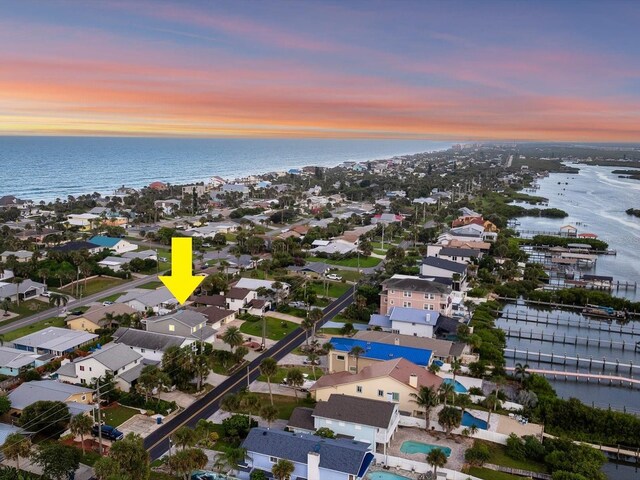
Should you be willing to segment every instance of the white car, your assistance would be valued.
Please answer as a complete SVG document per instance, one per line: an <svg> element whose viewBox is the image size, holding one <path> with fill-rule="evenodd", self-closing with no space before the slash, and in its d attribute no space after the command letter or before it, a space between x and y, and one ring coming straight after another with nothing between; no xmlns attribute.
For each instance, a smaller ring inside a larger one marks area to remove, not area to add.
<svg viewBox="0 0 640 480"><path fill-rule="evenodd" d="M326 278L331 280L335 280L339 281L342 280L342 277L338 275L334 274L330 274L326 275Z"/></svg>
<svg viewBox="0 0 640 480"><path fill-rule="evenodd" d="M41 295L43 297L51 297L51 293L48 291L44 291L46 292L42 292Z"/></svg>
<svg viewBox="0 0 640 480"><path fill-rule="evenodd" d="M110 301L105 301L101 304L104 306L109 306L114 304L114 302Z"/></svg>

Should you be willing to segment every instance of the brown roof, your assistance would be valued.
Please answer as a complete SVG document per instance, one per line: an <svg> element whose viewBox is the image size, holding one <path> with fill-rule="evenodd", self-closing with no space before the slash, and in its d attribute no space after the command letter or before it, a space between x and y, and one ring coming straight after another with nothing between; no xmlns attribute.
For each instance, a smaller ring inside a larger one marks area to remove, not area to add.
<svg viewBox="0 0 640 480"><path fill-rule="evenodd" d="M83 314L67 319L72 320L79 318L84 318L98 325L99 325L101 320L105 318L107 314L111 314L114 316L125 314L135 314L137 311L125 304L116 303L108 306L99 306L91 308Z"/></svg>
<svg viewBox="0 0 640 480"><path fill-rule="evenodd" d="M490 242L472 241L463 241L454 239L449 242L447 246L453 248L465 248L483 250L489 250L491 246Z"/></svg>
<svg viewBox="0 0 640 480"><path fill-rule="evenodd" d="M312 431L316 430L315 429L313 414L314 410L312 408L304 407L296 407L293 411L286 426Z"/></svg>
<svg viewBox="0 0 640 480"><path fill-rule="evenodd" d="M250 289L236 287L232 287L229 291L226 296L228 297L226 298L236 299L240 300L246 298L247 296L251 291Z"/></svg>
<svg viewBox="0 0 640 480"><path fill-rule="evenodd" d="M377 362L369 366L363 368L359 373L355 374L347 372L341 372L323 376L310 388L313 390L344 384L348 384L363 380L368 380L374 378L389 377L393 378L402 383L409 385L409 379L412 374L418 375L418 386L423 386L439 388L443 381L443 379L425 369L402 358L381 362Z"/></svg>
<svg viewBox="0 0 640 480"><path fill-rule="evenodd" d="M258 299L254 299L250 302L250 306L254 308L263 308L267 302L264 300Z"/></svg>
<svg viewBox="0 0 640 480"><path fill-rule="evenodd" d="M226 305L226 300L224 296L220 295L210 295L206 296L202 296L194 297L193 301L195 304L210 305L210 306L225 307Z"/></svg>
<svg viewBox="0 0 640 480"><path fill-rule="evenodd" d="M391 422L396 406L396 404L391 402L357 397L340 394L331 394L327 401L322 401L317 403L313 412L313 416L326 418L358 424L372 426L380 428L388 428Z"/></svg>
<svg viewBox="0 0 640 480"><path fill-rule="evenodd" d="M216 323L236 313L232 310L228 310L223 308L219 308L215 306L210 306L197 309L198 312L201 313L207 317L207 323Z"/></svg>

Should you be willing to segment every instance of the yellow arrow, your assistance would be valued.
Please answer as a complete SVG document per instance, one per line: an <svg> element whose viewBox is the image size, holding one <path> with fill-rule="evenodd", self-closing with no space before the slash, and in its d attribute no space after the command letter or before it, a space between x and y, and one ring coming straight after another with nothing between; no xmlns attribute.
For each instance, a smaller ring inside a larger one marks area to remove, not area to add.
<svg viewBox="0 0 640 480"><path fill-rule="evenodd" d="M189 297L200 284L204 280L204 276L193 276L192 265L192 238L179 238L172 238L172 267L171 276L160 276L159 278L179 302L180 304L184 304Z"/></svg>

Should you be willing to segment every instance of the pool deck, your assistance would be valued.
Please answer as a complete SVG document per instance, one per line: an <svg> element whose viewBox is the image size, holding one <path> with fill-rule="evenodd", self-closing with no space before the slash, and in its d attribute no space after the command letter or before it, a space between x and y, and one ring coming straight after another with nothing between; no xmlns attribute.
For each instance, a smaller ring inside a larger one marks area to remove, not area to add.
<svg viewBox="0 0 640 480"><path fill-rule="evenodd" d="M472 446L473 440L458 436L454 438L447 438L444 433L438 432L427 432L422 429L411 427L399 427L387 451L388 455L404 458L415 461L426 463L426 454L421 453L409 454L399 451L403 442L411 440L428 444L451 448L451 455L448 459L446 468L460 471L464 463L464 453L466 449ZM381 447L377 450L382 453ZM403 471L402 475L406 475Z"/></svg>

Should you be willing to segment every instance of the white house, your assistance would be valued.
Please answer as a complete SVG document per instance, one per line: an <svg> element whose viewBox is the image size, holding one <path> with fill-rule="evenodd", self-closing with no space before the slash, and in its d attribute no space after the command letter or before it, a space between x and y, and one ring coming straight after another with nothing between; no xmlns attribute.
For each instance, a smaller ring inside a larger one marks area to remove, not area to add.
<svg viewBox="0 0 640 480"><path fill-rule="evenodd" d="M155 362L161 362L164 352L169 348L174 346L181 347L196 342L193 338L189 339L182 336L163 334L130 328L120 327L113 335L114 343L125 345L146 359Z"/></svg>
<svg viewBox="0 0 640 480"><path fill-rule="evenodd" d="M170 216L175 213L179 209L181 204L180 200L174 199L167 199L163 200L158 200L154 202L155 209L161 209L164 215Z"/></svg>
<svg viewBox="0 0 640 480"><path fill-rule="evenodd" d="M246 288L240 288L236 286L230 289L226 296L227 304L227 308L236 312L249 308L249 305L252 301L257 299L257 294L254 290L250 290Z"/></svg>
<svg viewBox="0 0 640 480"><path fill-rule="evenodd" d="M131 290L118 299L118 303L125 303L139 312L145 312L150 309L159 314L169 313L178 303L176 299L166 287L162 287L155 290L139 289Z"/></svg>
<svg viewBox="0 0 640 480"><path fill-rule="evenodd" d="M88 242L95 244L99 246L103 249L107 249L112 251L117 254L122 254L128 252L134 251L138 249L138 245L130 242L122 238L111 237L99 235L91 238Z"/></svg>
<svg viewBox="0 0 640 480"><path fill-rule="evenodd" d="M67 223L71 226L88 227L92 226L96 221L100 220L101 216L87 213L82 214L72 214L68 215L67 219Z"/></svg>
<svg viewBox="0 0 640 480"><path fill-rule="evenodd" d="M417 309L393 306L386 315L376 314L372 314L370 319L369 326L373 328L378 327L383 331L406 335L430 338L434 336L434 330L440 315L437 311L424 309Z"/></svg>

